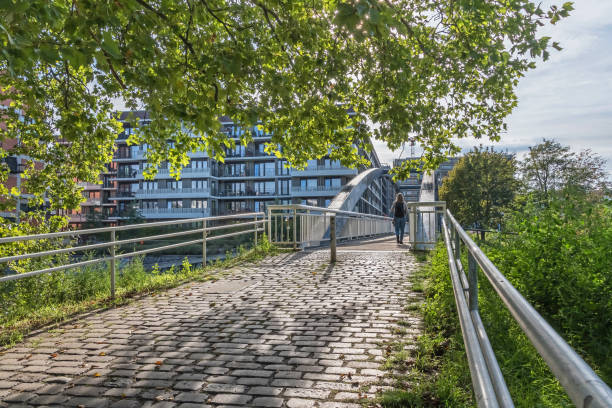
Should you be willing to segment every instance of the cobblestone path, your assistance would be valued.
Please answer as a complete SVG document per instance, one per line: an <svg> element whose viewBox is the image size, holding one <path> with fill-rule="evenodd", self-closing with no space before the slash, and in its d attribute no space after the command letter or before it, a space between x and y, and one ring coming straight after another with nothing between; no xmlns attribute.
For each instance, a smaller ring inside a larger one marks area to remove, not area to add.
<svg viewBox="0 0 612 408"><path fill-rule="evenodd" d="M240 267L226 278L213 282L188 284L117 308L85 317L60 329L37 335L0 355L0 406L155 407L183 407L232 406L349 408L361 406L355 401L373 394L384 382L380 364L384 359L384 345L394 339L398 320L410 320L407 337L415 335L421 322L402 311L408 296L412 296L407 278L417 261L407 252L339 252L337 265L328 265L328 250L285 254L266 259L260 264Z"/></svg>

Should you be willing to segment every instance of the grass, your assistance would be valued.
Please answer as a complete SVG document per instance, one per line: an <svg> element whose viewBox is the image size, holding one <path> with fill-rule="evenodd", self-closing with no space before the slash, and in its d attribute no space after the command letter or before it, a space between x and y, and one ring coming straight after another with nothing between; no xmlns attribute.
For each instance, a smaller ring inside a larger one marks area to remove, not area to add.
<svg viewBox="0 0 612 408"><path fill-rule="evenodd" d="M240 247L236 256L217 261L205 267L192 267L186 259L180 266L163 271L156 267L149 271L145 270L141 258L136 258L116 273L116 299L110 299L109 267L105 263L74 270L61 271L3 283L0 287L0 347L9 347L22 340L24 336L39 328L64 322L77 315L91 311L125 304L140 296L175 287L187 282L215 280L228 273L231 268L242 263L258 261L278 250L263 239L259 246L250 250Z"/></svg>
<svg viewBox="0 0 612 408"><path fill-rule="evenodd" d="M434 323L433 319L427 319L428 309L431 313L431 258L421 252L417 258L423 265L409 277L412 290L425 296L425 302L420 298L409 298L409 303L403 308L407 312L424 315L424 332L417 338L416 343L411 345L399 340L387 345L385 362L382 367L391 373L393 389L384 392L372 402L377 406L388 408L411 407L475 407L471 392L471 382L463 350L460 332L453 332L452 328L457 323L453 313L444 316L451 321ZM411 324L407 321L396 322L405 331Z"/></svg>
<svg viewBox="0 0 612 408"><path fill-rule="evenodd" d="M383 393L375 402L382 407L475 407L476 403L473 394L469 368L457 315L445 248L439 245L431 254L428 263L410 277L413 287L423 288L424 302L414 298L404 309L409 312L423 314L424 330L410 350L400 341L387 346L387 356L383 367L391 372L394 389ZM481 316L510 392L517 408L546 407L571 407L572 405L564 391L502 303L482 273L479 277L480 284L479 299Z"/></svg>

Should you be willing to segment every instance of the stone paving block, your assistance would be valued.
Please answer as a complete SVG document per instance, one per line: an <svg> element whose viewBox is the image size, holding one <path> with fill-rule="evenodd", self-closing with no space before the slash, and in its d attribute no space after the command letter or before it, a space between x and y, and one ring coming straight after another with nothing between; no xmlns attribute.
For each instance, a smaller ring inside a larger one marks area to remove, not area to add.
<svg viewBox="0 0 612 408"><path fill-rule="evenodd" d="M64 402L65 406L70 406L77 407L82 406L88 408L107 408L110 404L110 400L103 398L81 397L74 397Z"/></svg>
<svg viewBox="0 0 612 408"><path fill-rule="evenodd" d="M253 400L249 405L250 405L254 407L280 407L283 405L283 401L285 401L281 398L269 397L258 397Z"/></svg>
<svg viewBox="0 0 612 408"><path fill-rule="evenodd" d="M314 385L313 381L306 380L286 379L274 379L271 384L272 386L285 387L293 387L308 388Z"/></svg>
<svg viewBox="0 0 612 408"><path fill-rule="evenodd" d="M227 384L213 383L208 385L204 387L203 391L207 392L216 393L246 393L247 387L240 385Z"/></svg>
<svg viewBox="0 0 612 408"><path fill-rule="evenodd" d="M206 402L209 398L209 394L190 392L180 392L174 399L174 401L180 402L195 403L202 403Z"/></svg>
<svg viewBox="0 0 612 408"><path fill-rule="evenodd" d="M420 319L403 311L406 299L413 295L406 280L408 271L415 263L411 256L389 252L345 253L339 251L337 264L328 269L328 251L279 254L257 265L243 265L219 281L219 288L233 288L236 282L249 282L237 292L210 293L210 283L193 283L138 300L128 305L88 316L55 332L36 336L38 347L19 345L0 356L0 398L17 398L10 405L21 404L20 398L39 404L102 406L184 407L213 405L217 408L242 406L287 407L353 407L345 400L358 399L360 386L372 384L379 388L385 372L379 367L384 358L384 344L395 337L393 330L399 320L411 322L404 340L415 338L421 325ZM322 266L327 272L316 273Z"/></svg>
<svg viewBox="0 0 612 408"><path fill-rule="evenodd" d="M328 398L332 391L328 390L305 388L289 388L284 392L284 396L289 397L307 398L324 399Z"/></svg>
<svg viewBox="0 0 612 408"><path fill-rule="evenodd" d="M301 399L297 398L292 398L287 401L287 407L290 408L311 408L316 406L317 402L314 400Z"/></svg>
<svg viewBox="0 0 612 408"><path fill-rule="evenodd" d="M232 405L246 405L253 397L249 395L239 394L217 394L212 398L211 402L219 404Z"/></svg>
<svg viewBox="0 0 612 408"><path fill-rule="evenodd" d="M249 386L262 386L267 385L269 384L269 380L268 378L256 377L244 377L246 378L241 378L237 379L237 384Z"/></svg>
<svg viewBox="0 0 612 408"><path fill-rule="evenodd" d="M137 399L124 399L111 403L109 408L137 408L141 406L143 404Z"/></svg>

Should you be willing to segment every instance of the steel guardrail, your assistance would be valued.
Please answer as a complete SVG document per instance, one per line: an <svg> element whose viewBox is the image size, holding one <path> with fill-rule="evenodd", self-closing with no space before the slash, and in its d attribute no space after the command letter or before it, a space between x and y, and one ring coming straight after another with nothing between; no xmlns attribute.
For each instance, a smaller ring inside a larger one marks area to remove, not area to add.
<svg viewBox="0 0 612 408"><path fill-rule="evenodd" d="M110 254L93 259L15 274L0 277L0 283L68 269L78 268L110 261L111 298L115 296L115 286L116 260L197 244L202 244L202 251L203 265L206 261L206 242L250 233L254 234L254 242L257 246L257 234L266 230L261 225L267 223L264 212L260 212L176 220L164 221L100 228L64 231L53 233L8 237L0 237L0 244L27 241L41 241L60 238L73 238L103 233L110 232L110 241L88 245L72 246L51 250L0 257L0 263L6 263L35 258L100 249L110 248ZM116 240L116 233L122 231L189 224L198 224L202 226L183 231L145 236L120 240ZM196 234L201 234L202 238L161 246L117 254L116 250L123 245L139 242L143 243L161 239L185 236ZM245 230L212 236L207 236L210 231L225 230L242 227L254 227ZM210 221L225 221L228 220L247 220L242 222L217 226L207 226Z"/></svg>
<svg viewBox="0 0 612 408"><path fill-rule="evenodd" d="M492 406L513 407L509 394L504 393L505 383L493 366L497 365L493 351L487 349L488 340L478 312L477 301L478 288L476 274L478 265L504 304L537 351L544 360L576 406L582 408L601 408L612 407L612 390L594 371L545 320L496 267L459 224L448 209L443 223L444 235L455 296L474 386L479 406L488 407ZM459 269L462 269L460 257L461 253L461 241L466 247L470 264L470 275L466 281L464 277L458 280ZM465 292L469 293L471 320L467 321L466 316ZM483 367L479 358L479 352L485 359L489 381L483 380ZM496 401L491 402L490 391L495 391ZM473 336L474 332L482 341L475 342ZM467 328L468 333L464 333L464 324L473 328ZM454 246L451 237L451 232L454 237ZM483 336L486 340L483 345Z"/></svg>

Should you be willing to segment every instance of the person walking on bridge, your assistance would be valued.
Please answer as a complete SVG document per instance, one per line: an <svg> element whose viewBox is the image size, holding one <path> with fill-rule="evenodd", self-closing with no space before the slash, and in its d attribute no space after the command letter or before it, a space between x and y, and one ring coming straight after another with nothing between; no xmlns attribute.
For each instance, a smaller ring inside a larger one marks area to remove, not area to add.
<svg viewBox="0 0 612 408"><path fill-rule="evenodd" d="M396 239L399 244L403 244L403 239L406 221L406 216L408 212L404 197L402 193L397 193L396 198L391 207L390 216L393 217L393 222L395 229Z"/></svg>

